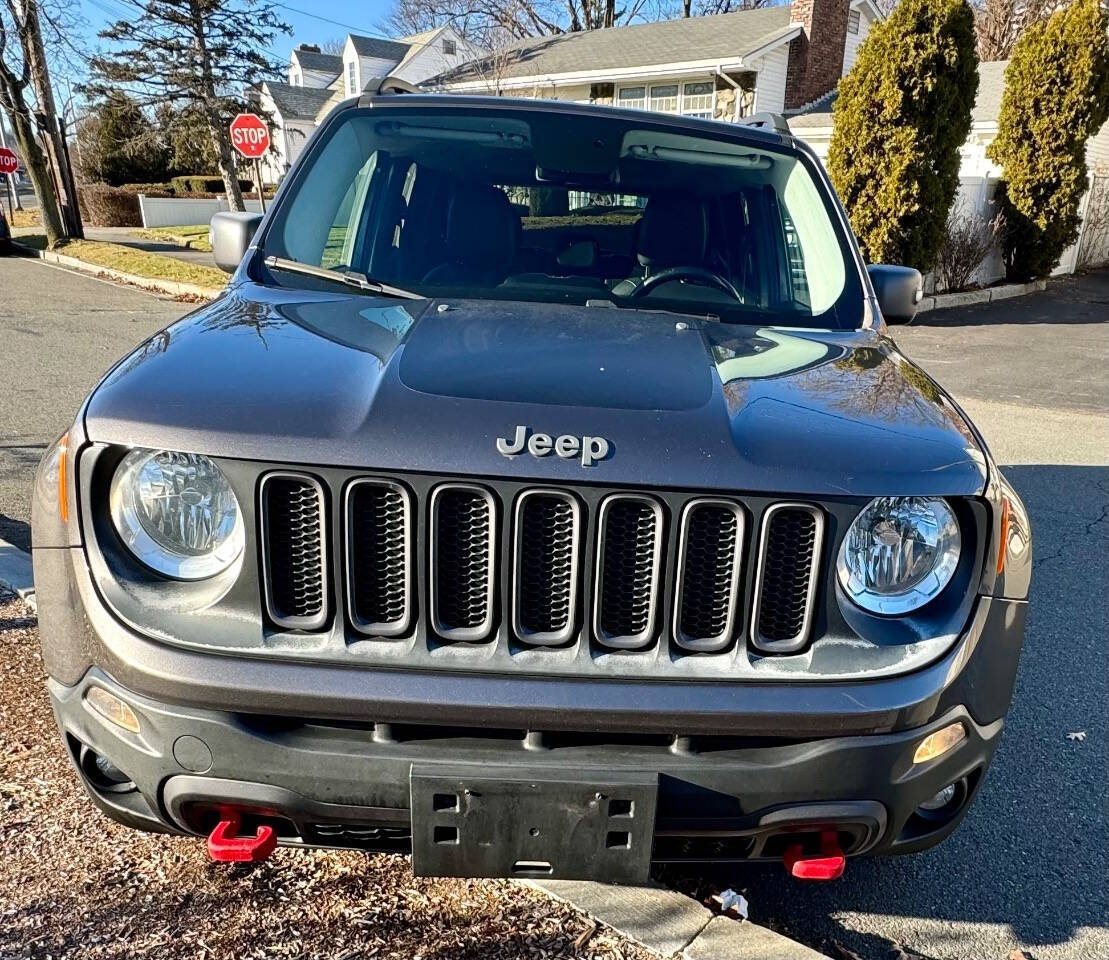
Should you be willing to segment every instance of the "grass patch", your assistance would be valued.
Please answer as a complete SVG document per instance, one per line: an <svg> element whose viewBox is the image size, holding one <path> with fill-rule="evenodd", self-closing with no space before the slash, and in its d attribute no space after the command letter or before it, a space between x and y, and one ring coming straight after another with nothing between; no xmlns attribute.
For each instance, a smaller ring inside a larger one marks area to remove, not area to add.
<svg viewBox="0 0 1109 960"><path fill-rule="evenodd" d="M121 245L105 242L82 240L74 240L57 249L57 253L79 259L86 263L124 272L148 279L178 282L219 289L226 285L229 277L217 269L188 263L158 254L135 250Z"/></svg>
<svg viewBox="0 0 1109 960"><path fill-rule="evenodd" d="M19 227L41 226L41 217L39 209L30 209L16 210L12 211L9 221L10 226L14 228Z"/></svg>
<svg viewBox="0 0 1109 960"><path fill-rule="evenodd" d="M191 249L206 252L212 252L208 237L210 228L206 225L189 225L185 226L175 226L134 231L134 235L141 238L161 242L171 243Z"/></svg>

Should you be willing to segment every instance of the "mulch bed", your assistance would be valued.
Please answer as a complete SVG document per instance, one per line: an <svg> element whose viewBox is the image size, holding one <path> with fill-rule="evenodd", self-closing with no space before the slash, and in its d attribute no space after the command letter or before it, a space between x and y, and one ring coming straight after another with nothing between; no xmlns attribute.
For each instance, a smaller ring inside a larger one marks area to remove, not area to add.
<svg viewBox="0 0 1109 960"><path fill-rule="evenodd" d="M454 960L460 958L587 958L591 960L650 960L654 956L564 905L514 882L414 879L405 856L280 850L260 865L211 864L199 840L141 833L117 825L100 814L86 797L61 747L45 690L35 619L21 600L0 598L0 960L15 958L235 958L319 958L323 960Z"/></svg>

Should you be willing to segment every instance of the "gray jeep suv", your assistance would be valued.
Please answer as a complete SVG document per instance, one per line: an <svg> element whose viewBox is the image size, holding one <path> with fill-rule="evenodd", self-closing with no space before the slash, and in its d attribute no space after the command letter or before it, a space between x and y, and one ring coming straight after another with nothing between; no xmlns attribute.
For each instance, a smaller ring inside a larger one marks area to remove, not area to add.
<svg viewBox="0 0 1109 960"><path fill-rule="evenodd" d="M848 856L921 850L951 833L979 788L1004 726L1024 629L1031 554L1027 514L962 409L889 339L885 321L912 317L921 287L915 270L865 265L820 163L775 117L738 125L554 102L378 93L340 105L307 146L266 216L218 215L212 229L217 261L235 273L225 294L145 342L109 372L44 459L36 482L34 553L45 667L62 738L93 801L108 816L138 828L206 837L213 858L252 861L280 845L410 851L417 874L644 880L652 862L781 860L796 877L834 878Z"/></svg>

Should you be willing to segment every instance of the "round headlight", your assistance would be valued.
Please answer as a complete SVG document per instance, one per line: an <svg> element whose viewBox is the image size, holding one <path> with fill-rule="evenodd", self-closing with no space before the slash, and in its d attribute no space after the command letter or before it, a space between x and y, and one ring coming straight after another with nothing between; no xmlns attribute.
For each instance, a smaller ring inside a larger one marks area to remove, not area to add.
<svg viewBox="0 0 1109 960"><path fill-rule="evenodd" d="M881 615L903 615L921 607L938 595L950 581L959 561L961 538L958 523L950 506L942 498L922 497L881 497L872 501L853 522L842 544L837 563L837 571L840 585L851 600L864 609Z"/></svg>
<svg viewBox="0 0 1109 960"><path fill-rule="evenodd" d="M227 569L244 549L244 528L239 504L225 476L209 458L196 454L138 449L127 454L116 469L110 493L111 513L115 527L126 545L144 565L166 576L183 580L197 580L213 576Z"/></svg>

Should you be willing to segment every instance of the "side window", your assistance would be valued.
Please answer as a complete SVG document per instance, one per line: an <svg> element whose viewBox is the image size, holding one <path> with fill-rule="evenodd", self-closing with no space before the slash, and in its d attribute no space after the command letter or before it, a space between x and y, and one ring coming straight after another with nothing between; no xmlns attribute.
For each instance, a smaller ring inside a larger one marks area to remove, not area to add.
<svg viewBox="0 0 1109 960"><path fill-rule="evenodd" d="M788 266L788 274L791 297L794 303L800 306L811 309L811 299L805 267L804 253L796 228L787 211L783 209L781 213Z"/></svg>
<svg viewBox="0 0 1109 960"><path fill-rule="evenodd" d="M319 264L326 268L349 267L354 261L360 224L365 211L366 201L377 163L376 150L366 161L352 180L340 204L328 233Z"/></svg>

